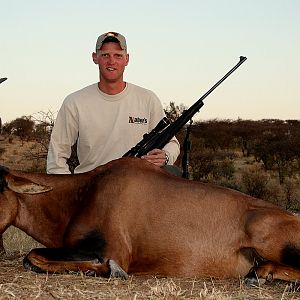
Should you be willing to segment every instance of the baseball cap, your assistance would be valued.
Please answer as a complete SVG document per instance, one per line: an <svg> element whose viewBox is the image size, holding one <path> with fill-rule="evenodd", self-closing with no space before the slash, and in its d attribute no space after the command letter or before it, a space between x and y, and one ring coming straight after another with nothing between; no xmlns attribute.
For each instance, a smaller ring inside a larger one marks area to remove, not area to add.
<svg viewBox="0 0 300 300"><path fill-rule="evenodd" d="M108 42L110 41L114 42L118 42L123 50L127 51L127 46L125 37L119 33L115 32L108 32L99 36L97 40L96 47L96 51L100 49L101 49L102 46L104 42Z"/></svg>

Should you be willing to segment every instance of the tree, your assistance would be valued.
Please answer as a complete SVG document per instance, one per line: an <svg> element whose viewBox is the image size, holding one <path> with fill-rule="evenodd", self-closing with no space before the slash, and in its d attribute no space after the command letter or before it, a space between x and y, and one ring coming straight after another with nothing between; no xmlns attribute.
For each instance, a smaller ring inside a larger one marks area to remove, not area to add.
<svg viewBox="0 0 300 300"><path fill-rule="evenodd" d="M3 129L3 131L9 135L14 135L18 136L21 140L23 144L24 140L28 140L33 137L34 130L34 126L35 124L31 116L23 116L14 120L9 123L4 124Z"/></svg>
<svg viewBox="0 0 300 300"><path fill-rule="evenodd" d="M164 109L164 111L168 119L172 122L173 122L186 110L186 106L182 104L178 105L174 104L176 103L171 101L169 105Z"/></svg>
<svg viewBox="0 0 300 300"><path fill-rule="evenodd" d="M257 121L248 120L244 120L238 119L237 121L233 122L232 132L233 136L236 140L237 146L241 148L243 155L243 156L248 157L250 156L254 141L256 140L259 134L261 129L260 127L260 123Z"/></svg>
<svg viewBox="0 0 300 300"><path fill-rule="evenodd" d="M262 140L258 141L254 149L254 154L256 158L261 160L265 166L266 170L270 170L273 168L277 169L280 184L283 184L285 176L290 175L292 170L292 166L295 159L299 158L299 149L298 140L294 139L288 132L274 131L273 132L265 133Z"/></svg>
<svg viewBox="0 0 300 300"><path fill-rule="evenodd" d="M26 154L26 158L33 160L39 161L40 160L46 160L48 151L48 147L51 134L54 124L54 120L55 120L53 112L49 110L48 112L39 112L33 116L31 117L34 121L35 126L34 127L34 132L33 136L36 142L36 147L29 149L28 153Z"/></svg>
<svg viewBox="0 0 300 300"><path fill-rule="evenodd" d="M229 149L232 145L233 141L232 130L232 122L229 120L218 120L214 119L207 121L201 122L197 122L193 125L193 129L192 131L194 136L203 140L204 146L207 148L213 149L214 153L220 149Z"/></svg>

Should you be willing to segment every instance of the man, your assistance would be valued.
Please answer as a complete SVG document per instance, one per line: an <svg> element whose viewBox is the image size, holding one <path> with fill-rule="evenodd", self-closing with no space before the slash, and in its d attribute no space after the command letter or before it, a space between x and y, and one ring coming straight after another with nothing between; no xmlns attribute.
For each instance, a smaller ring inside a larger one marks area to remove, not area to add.
<svg viewBox="0 0 300 300"><path fill-rule="evenodd" d="M150 132L163 117L164 113L161 102L153 92L143 88L124 81L123 76L125 68L128 64L129 58L125 37L115 32L109 32L99 36L96 45L96 51L92 55L93 62L99 67L99 82L86 87L66 97L59 112L52 132L47 159L47 173L64 174L70 173L66 160L71 156L71 147L77 140L77 152L79 163L74 172L79 173L89 171L114 159L119 158L140 141L145 133ZM162 149L154 149L142 158L158 166L172 165L175 161L179 154L179 143L175 137Z"/></svg>

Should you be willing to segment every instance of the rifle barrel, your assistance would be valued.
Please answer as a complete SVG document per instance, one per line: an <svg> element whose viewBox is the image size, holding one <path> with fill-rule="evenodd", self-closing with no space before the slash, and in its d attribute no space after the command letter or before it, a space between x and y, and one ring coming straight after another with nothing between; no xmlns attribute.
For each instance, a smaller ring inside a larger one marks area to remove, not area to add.
<svg viewBox="0 0 300 300"><path fill-rule="evenodd" d="M187 123L193 116L196 112L198 112L203 105L204 105L202 102L208 95L212 93L213 89L214 90L228 77L243 63L244 63L247 58L242 56L240 56L240 61L229 71L215 84L195 103L179 117L179 118L183 116L184 114L184 118L181 119L186 119L186 121L183 125Z"/></svg>
<svg viewBox="0 0 300 300"><path fill-rule="evenodd" d="M240 61L228 72L213 86L198 100L188 109L183 112L173 123L169 124L168 123L165 116L158 124L164 124L157 131L157 127L148 134L144 135L144 137L137 145L132 148L126 153L122 156L133 156L140 157L146 154L151 150L156 149L154 148L162 149L169 141L186 123L192 119L192 118L201 108L204 105L203 100L217 87L239 67L247 58L240 55Z"/></svg>
<svg viewBox="0 0 300 300"><path fill-rule="evenodd" d="M6 78L0 78L0 84L6 80L8 79Z"/></svg>

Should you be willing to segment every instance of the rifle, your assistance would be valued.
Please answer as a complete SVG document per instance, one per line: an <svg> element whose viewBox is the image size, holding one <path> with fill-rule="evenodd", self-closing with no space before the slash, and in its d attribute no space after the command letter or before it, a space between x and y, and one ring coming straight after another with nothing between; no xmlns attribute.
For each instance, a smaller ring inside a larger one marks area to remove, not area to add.
<svg viewBox="0 0 300 300"><path fill-rule="evenodd" d="M217 87L239 67L247 58L240 55L240 61L227 73L212 87L197 101L188 109L184 111L180 117L179 117L171 124L167 117L162 118L155 128L149 133L144 134L143 139L139 142L127 152L122 157L140 157L147 154L150 151L156 148L161 149L167 144L170 140L186 123L192 119L192 118L201 108L204 105L203 100Z"/></svg>
<svg viewBox="0 0 300 300"><path fill-rule="evenodd" d="M0 84L6 80L8 79L6 78L0 78Z"/></svg>

